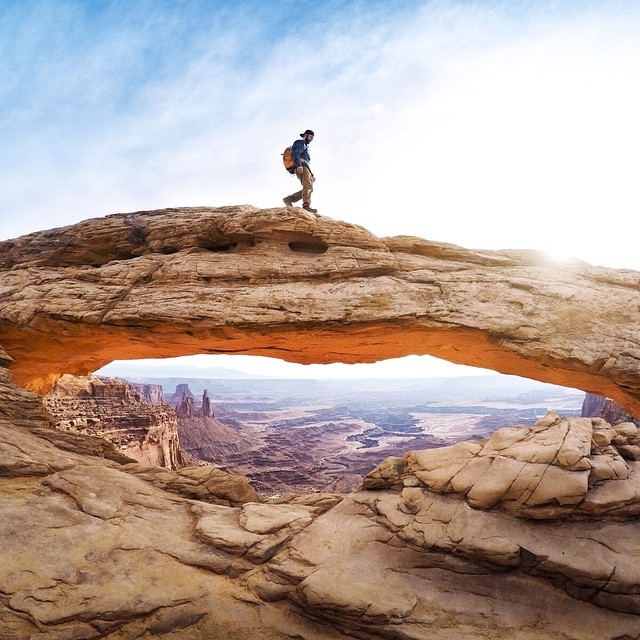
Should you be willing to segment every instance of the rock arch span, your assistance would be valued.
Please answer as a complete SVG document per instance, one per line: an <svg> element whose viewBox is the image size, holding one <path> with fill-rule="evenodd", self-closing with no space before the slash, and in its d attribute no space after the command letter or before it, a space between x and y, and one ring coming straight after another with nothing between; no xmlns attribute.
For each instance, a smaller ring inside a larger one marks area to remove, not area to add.
<svg viewBox="0 0 640 640"><path fill-rule="evenodd" d="M0 343L14 360L12 371L15 383L43 392L63 373L87 374L115 359L159 358L200 353L233 353L271 356L298 363L367 362L413 354L428 354L457 363L471 365L581 389L617 400L636 416L640 414L640 274L633 271L606 269L578 261L558 263L532 251L478 251L407 236L378 238L361 227L291 209L259 209L247 205L221 208L180 208L112 215L0 243Z"/></svg>

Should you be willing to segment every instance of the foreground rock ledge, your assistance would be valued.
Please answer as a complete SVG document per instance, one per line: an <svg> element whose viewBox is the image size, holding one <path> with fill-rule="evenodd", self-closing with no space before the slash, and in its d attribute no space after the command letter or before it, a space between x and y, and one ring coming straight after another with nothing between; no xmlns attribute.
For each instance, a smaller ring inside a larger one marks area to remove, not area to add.
<svg viewBox="0 0 640 640"><path fill-rule="evenodd" d="M292 209L261 209L239 206L220 208L186 208L113 215L0 243L0 343L14 359L14 381L44 393L62 373L85 375L115 359L163 357L201 353L239 353L272 356L299 363L368 362L411 354L429 354L448 360L581 389L619 401L634 415L640 415L640 273L595 267L582 262L556 263L530 251L476 251L411 237L377 238L363 228Z"/></svg>
<svg viewBox="0 0 640 640"><path fill-rule="evenodd" d="M550 416L525 434L522 427L504 430L484 444L488 456L525 461L522 475L534 488L538 465L560 468L554 486L541 484L535 518L518 517L499 500L487 500L487 480L506 487L505 477L488 467L471 485L477 488L474 507L469 492L436 486L428 452L407 453L401 475L388 474L385 486L342 496L323 494L284 497L277 502L261 502L249 493L237 495L231 485L200 470L174 472L133 463L99 439L53 430L37 396L11 384L2 363L7 360L0 348L0 539L3 543L0 571L0 636L9 640L133 640L144 638L183 640L250 638L254 640L346 640L353 637L374 640L470 640L498 638L505 640L569 640L636 639L640 628L640 523L624 505L638 504L637 428ZM588 473L586 500L598 505L599 519L556 518L550 507L579 504L571 474L576 474L579 486ZM441 450L443 477L455 466L464 467L470 460L458 446ZM536 448L545 455L539 462L530 455ZM512 498L501 488L493 497Z"/></svg>

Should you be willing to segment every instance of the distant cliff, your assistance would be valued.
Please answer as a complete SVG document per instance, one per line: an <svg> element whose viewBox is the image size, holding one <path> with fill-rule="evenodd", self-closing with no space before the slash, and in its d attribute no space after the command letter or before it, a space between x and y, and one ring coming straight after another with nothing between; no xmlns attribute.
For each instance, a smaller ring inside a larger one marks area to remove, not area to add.
<svg viewBox="0 0 640 640"><path fill-rule="evenodd" d="M614 425L624 422L633 422L640 427L640 422L625 411L624 407L611 399L593 394L587 393L583 403L581 415L584 417L599 417Z"/></svg>
<svg viewBox="0 0 640 640"><path fill-rule="evenodd" d="M141 462L176 470L184 465L179 441L177 419L174 411L168 405L153 403L164 399L159 385L134 385L122 379L111 379L94 376L81 376L63 375L53 389L43 399L45 405L52 415L57 429L101 437L111 442L126 455Z"/></svg>
<svg viewBox="0 0 640 640"><path fill-rule="evenodd" d="M148 403L160 405L167 404L165 400L162 386L158 384L147 384L131 383L140 393L142 396Z"/></svg>

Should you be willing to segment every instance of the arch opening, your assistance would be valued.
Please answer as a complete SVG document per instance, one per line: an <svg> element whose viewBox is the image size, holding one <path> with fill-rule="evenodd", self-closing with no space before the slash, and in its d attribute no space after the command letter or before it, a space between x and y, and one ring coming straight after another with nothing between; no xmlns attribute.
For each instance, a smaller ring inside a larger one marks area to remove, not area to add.
<svg viewBox="0 0 640 640"><path fill-rule="evenodd" d="M102 380L120 378L129 381L149 402L170 406L177 419L181 465L208 464L250 479L256 490L268 497L289 492L328 491L347 492L358 487L363 477L386 457L403 455L406 451L442 447L461 441L487 437L500 427L531 424L553 409L567 416L580 415L584 392L448 363L432 358L405 358L368 365L323 365L295 365L274 359L237 356L204 356L151 361L117 361L95 372ZM129 453L141 456L145 462L158 453L129 449ZM63 393L63 379L51 395Z"/></svg>

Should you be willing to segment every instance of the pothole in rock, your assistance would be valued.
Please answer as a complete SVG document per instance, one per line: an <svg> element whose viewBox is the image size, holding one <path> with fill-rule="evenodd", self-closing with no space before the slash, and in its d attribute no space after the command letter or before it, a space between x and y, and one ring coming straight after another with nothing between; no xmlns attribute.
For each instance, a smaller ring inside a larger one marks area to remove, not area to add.
<svg viewBox="0 0 640 640"><path fill-rule="evenodd" d="M308 239L295 240L288 243L289 248L293 251L296 252L311 254L324 254L328 249L328 245L323 241L313 238Z"/></svg>

